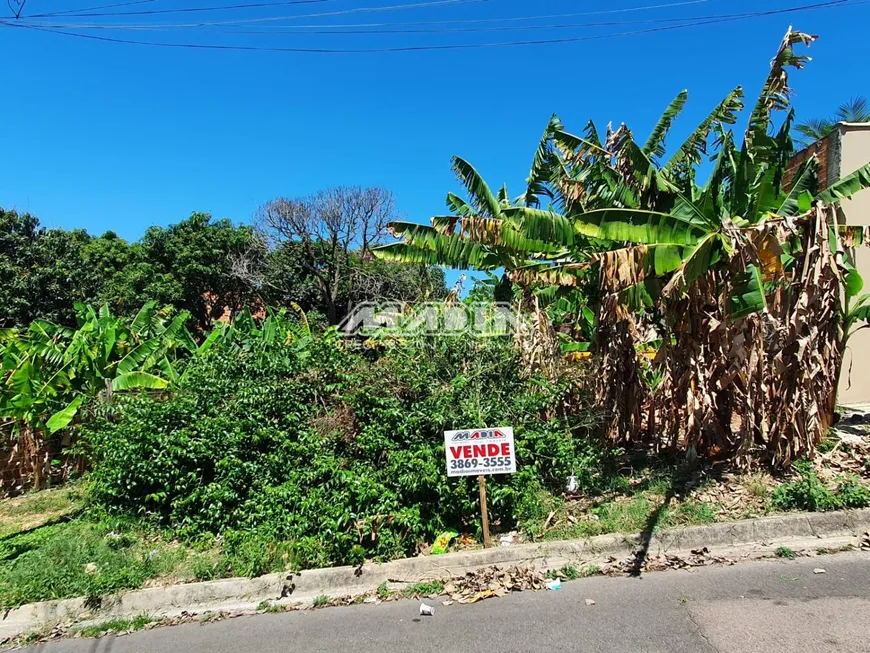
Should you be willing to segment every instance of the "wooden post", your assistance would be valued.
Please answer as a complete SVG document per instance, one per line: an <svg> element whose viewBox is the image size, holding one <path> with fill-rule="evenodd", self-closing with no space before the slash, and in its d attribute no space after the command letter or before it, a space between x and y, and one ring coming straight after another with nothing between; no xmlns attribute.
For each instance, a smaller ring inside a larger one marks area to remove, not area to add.
<svg viewBox="0 0 870 653"><path fill-rule="evenodd" d="M485 477L484 475L479 475L480 506L481 508L484 548L490 548L491 546L488 515L486 494Z"/></svg>

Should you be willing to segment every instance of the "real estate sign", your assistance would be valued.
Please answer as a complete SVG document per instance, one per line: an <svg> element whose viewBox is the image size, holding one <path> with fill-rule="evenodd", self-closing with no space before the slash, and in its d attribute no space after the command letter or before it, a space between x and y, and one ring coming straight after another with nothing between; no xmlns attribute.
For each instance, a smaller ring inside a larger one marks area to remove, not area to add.
<svg viewBox="0 0 870 653"><path fill-rule="evenodd" d="M516 465L514 436L512 427L487 428L446 431L444 435L448 477L516 473Z"/></svg>

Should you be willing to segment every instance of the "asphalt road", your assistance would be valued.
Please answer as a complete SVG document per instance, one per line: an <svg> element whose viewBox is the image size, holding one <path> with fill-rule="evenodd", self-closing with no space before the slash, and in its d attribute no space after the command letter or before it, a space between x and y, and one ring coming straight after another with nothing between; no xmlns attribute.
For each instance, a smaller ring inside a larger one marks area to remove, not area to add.
<svg viewBox="0 0 870 653"><path fill-rule="evenodd" d="M236 618L204 625L190 624L95 640L65 640L30 649L52 653L284 653L298 651L308 653L438 653L484 651L489 653L582 652L743 653L870 652L870 553L849 553L790 561L745 562L734 566L648 574L641 578L591 578L565 583L560 591L520 593L471 605L436 606L435 617L419 617L419 602L408 601ZM825 568L826 574L813 574L813 568ZM588 607L587 597L597 603Z"/></svg>

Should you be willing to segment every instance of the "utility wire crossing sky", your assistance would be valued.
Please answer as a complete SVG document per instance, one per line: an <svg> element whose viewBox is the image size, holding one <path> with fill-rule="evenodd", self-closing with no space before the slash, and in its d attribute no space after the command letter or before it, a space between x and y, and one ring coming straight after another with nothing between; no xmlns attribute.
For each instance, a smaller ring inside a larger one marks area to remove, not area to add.
<svg viewBox="0 0 870 653"><path fill-rule="evenodd" d="M745 21L775 16L866 5L870 0L830 0L808 3L789 2L778 7L739 13L712 12L717 0L692 0L621 7L594 11L530 14L520 16L500 15L500 0L428 0L382 5L362 4L331 10L286 14L288 8L340 4L342 0L283 0L268 2L199 5L194 2L172 3L167 0L140 0L50 12L30 13L26 10L47 4L38 0L7 0L11 14L0 25L10 28L38 31L69 37L119 44L172 48L328 54L394 53L420 51L455 50L547 45L596 41ZM273 43L277 37L284 44L295 35L316 36L377 35L379 43L385 35L461 35L526 32L530 35L557 30L586 30L608 28L600 33L503 40L416 43L392 46L341 48L325 46L303 47ZM329 19L364 14L396 14L451 7L458 5L483 5L488 15L479 19L379 22L331 23ZM128 32L166 33L183 38L176 40L159 40L127 37ZM202 20L172 23L154 21L169 15L206 15ZM552 23L556 19L564 20L605 15L626 17L620 20ZM682 7L693 14L684 16L655 17L659 11ZM219 42L192 40L203 34L221 35ZM239 43L232 40L258 34L258 43ZM321 19L315 24L292 24L302 19ZM237 15L210 20L214 14ZM631 14L645 14L647 18L631 19ZM255 26L260 29L237 29L241 26Z"/></svg>

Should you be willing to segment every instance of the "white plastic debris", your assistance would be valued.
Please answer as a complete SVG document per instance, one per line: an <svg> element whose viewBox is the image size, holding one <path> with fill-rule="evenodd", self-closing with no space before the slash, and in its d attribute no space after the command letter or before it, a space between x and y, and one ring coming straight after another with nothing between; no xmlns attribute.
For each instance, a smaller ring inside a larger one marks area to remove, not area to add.
<svg viewBox="0 0 870 653"><path fill-rule="evenodd" d="M826 573L826 570L822 568L817 568L813 569L813 571L814 574L822 574Z"/></svg>
<svg viewBox="0 0 870 653"><path fill-rule="evenodd" d="M427 616L434 616L435 612L435 607L428 605L424 603L421 603L420 608L420 615Z"/></svg>
<svg viewBox="0 0 870 653"><path fill-rule="evenodd" d="M560 590L562 587L562 583L560 579L555 579L547 582L546 585L547 590Z"/></svg>
<svg viewBox="0 0 870 653"><path fill-rule="evenodd" d="M585 600L585 604L588 606L592 606L596 604L596 601L588 598L586 599Z"/></svg>
<svg viewBox="0 0 870 653"><path fill-rule="evenodd" d="M573 492L577 489L578 485L577 478L576 476L572 474L567 479L567 483L566 488L568 492Z"/></svg>
<svg viewBox="0 0 870 653"><path fill-rule="evenodd" d="M372 596L365 598L363 602L365 604L375 604L379 602L379 598Z"/></svg>

